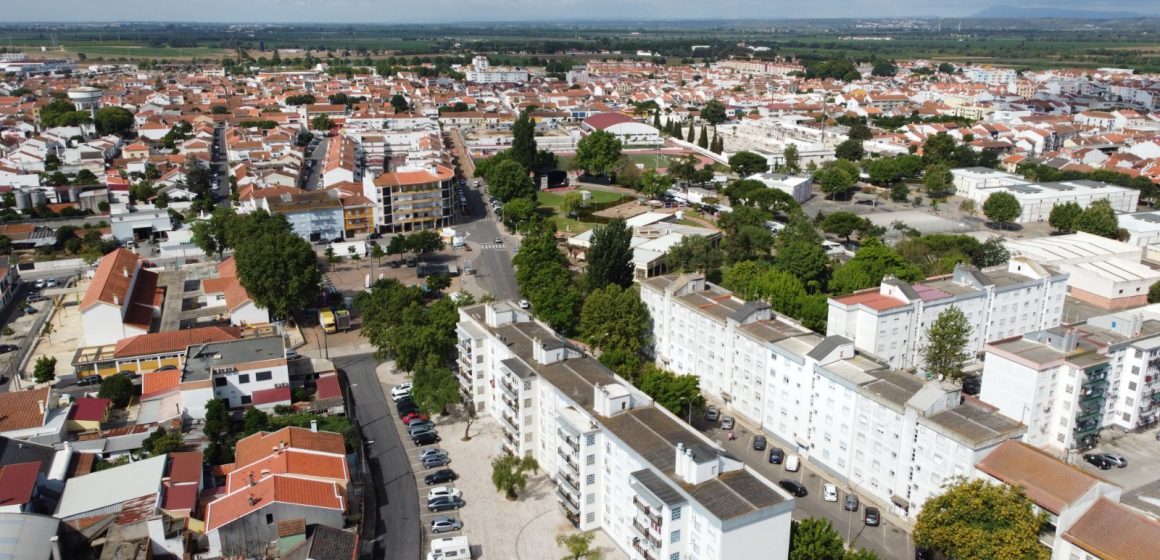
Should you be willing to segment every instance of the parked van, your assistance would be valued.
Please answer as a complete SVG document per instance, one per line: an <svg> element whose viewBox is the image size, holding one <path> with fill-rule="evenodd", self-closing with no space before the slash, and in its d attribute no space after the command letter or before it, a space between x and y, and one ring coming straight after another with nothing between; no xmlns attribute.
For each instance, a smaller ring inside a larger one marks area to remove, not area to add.
<svg viewBox="0 0 1160 560"><path fill-rule="evenodd" d="M784 465L785 465L785 470L791 472L797 472L800 468L800 460L798 455L791 455L786 458Z"/></svg>

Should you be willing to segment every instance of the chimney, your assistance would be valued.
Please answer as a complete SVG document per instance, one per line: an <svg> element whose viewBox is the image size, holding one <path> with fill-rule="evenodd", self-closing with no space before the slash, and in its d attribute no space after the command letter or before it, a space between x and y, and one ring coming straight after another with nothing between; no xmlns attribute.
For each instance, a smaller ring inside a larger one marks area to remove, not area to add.
<svg viewBox="0 0 1160 560"><path fill-rule="evenodd" d="M251 493L248 497L248 503L250 507L254 506L257 502L258 501L256 497L252 494Z"/></svg>
<svg viewBox="0 0 1160 560"><path fill-rule="evenodd" d="M114 294L113 297L113 304L119 306L120 304L120 299L118 295Z"/></svg>
<svg viewBox="0 0 1160 560"><path fill-rule="evenodd" d="M37 402L40 414L42 415L45 414L46 410L45 405L45 401L43 400L38 400Z"/></svg>
<svg viewBox="0 0 1160 560"><path fill-rule="evenodd" d="M250 472L248 476L249 485L252 487L252 486L256 485L253 472Z"/></svg>
<svg viewBox="0 0 1160 560"><path fill-rule="evenodd" d="M126 278L130 277L129 276L129 272L127 267L122 267L123 276Z"/></svg>
<svg viewBox="0 0 1160 560"><path fill-rule="evenodd" d="M311 432L315 432L316 433L318 431L317 428L318 427L317 420L311 420Z"/></svg>

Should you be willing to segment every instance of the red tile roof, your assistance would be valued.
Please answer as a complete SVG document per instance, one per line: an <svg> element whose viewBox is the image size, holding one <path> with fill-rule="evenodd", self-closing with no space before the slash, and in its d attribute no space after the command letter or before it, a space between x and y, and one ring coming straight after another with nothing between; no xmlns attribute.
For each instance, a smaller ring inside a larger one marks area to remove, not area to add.
<svg viewBox="0 0 1160 560"><path fill-rule="evenodd" d="M44 387L40 389L0 393L0 433L39 427L44 423L45 413L41 412L41 406L47 407L49 403L50 387Z"/></svg>
<svg viewBox="0 0 1160 560"><path fill-rule="evenodd" d="M621 113L601 113L589 117L583 120L584 124L598 130L602 130L615 125L629 122L633 122L633 119Z"/></svg>
<svg viewBox="0 0 1160 560"><path fill-rule="evenodd" d="M841 297L833 298L837 301L849 306L860 304L879 311L907 305L906 303L892 297L880 293L877 289L874 289Z"/></svg>
<svg viewBox="0 0 1160 560"><path fill-rule="evenodd" d="M310 450L342 455L346 453L344 440L342 435L334 432L313 432L307 428L288 427L274 432L260 432L242 439L237 442L235 450L235 464L241 466L249 465L269 455L273 449L282 444L287 448Z"/></svg>
<svg viewBox="0 0 1160 560"><path fill-rule="evenodd" d="M83 397L75 399L75 406L70 410L69 419L79 421L102 421L111 404L111 400L104 398L94 398Z"/></svg>
<svg viewBox="0 0 1160 560"><path fill-rule="evenodd" d="M1141 512L1103 497L1097 501L1063 534L1063 538L1102 560L1135 560L1149 558L1156 558L1160 548L1160 521Z"/></svg>
<svg viewBox="0 0 1160 560"><path fill-rule="evenodd" d="M182 485L170 486L166 491L162 508L166 510L173 511L192 510L196 507L198 495L198 487L194 484L184 484Z"/></svg>
<svg viewBox="0 0 1160 560"><path fill-rule="evenodd" d="M31 500L36 484L41 465L37 462L27 462L0 467L0 507L6 507L25 504Z"/></svg>
<svg viewBox="0 0 1160 560"><path fill-rule="evenodd" d="M94 274L94 278L86 292L81 304L82 311L94 304L100 302L118 306L124 305L128 299L130 284L139 262L137 255L125 249L119 248L102 258Z"/></svg>
<svg viewBox="0 0 1160 560"><path fill-rule="evenodd" d="M342 488L334 482L297 478L291 476L273 475L256 482L253 486L247 485L236 491L210 503L207 508L206 517L206 531L212 531L242 518L275 502L294 504L304 506L345 511L345 501Z"/></svg>
<svg viewBox="0 0 1160 560"><path fill-rule="evenodd" d="M342 393L336 373L321 375L316 381L316 394L317 398L322 399L342 397Z"/></svg>
<svg viewBox="0 0 1160 560"><path fill-rule="evenodd" d="M289 387L279 387L268 389L260 390L252 392L252 404L257 405L286 402L290 402L291 398L291 391Z"/></svg>
<svg viewBox="0 0 1160 560"><path fill-rule="evenodd" d="M261 460L236 469L229 473L226 486L228 492L234 492L250 484L251 479L257 481L271 475L290 475L331 480L345 486L350 479L345 455L335 454L323 454L290 449L282 452L275 452Z"/></svg>
<svg viewBox="0 0 1160 560"><path fill-rule="evenodd" d="M1029 445L1015 440L1006 440L976 465L979 470L1009 485L1023 487L1029 498L1040 507L1056 515L1078 499L1100 480Z"/></svg>
<svg viewBox="0 0 1160 560"><path fill-rule="evenodd" d="M182 375L182 371L178 370L167 370L163 371L147 372L142 375L142 389L141 400L147 400L152 397L162 395L180 386Z"/></svg>
<svg viewBox="0 0 1160 560"><path fill-rule="evenodd" d="M199 451L193 452L174 452L169 454L169 458L170 462L168 475L171 484L179 484L192 483L195 485L201 481L203 454Z"/></svg>
<svg viewBox="0 0 1160 560"><path fill-rule="evenodd" d="M236 340L242 336L240 327L224 326L205 327L140 335L119 341L113 355L118 358L124 358L178 352L186 349L190 346L206 343Z"/></svg>

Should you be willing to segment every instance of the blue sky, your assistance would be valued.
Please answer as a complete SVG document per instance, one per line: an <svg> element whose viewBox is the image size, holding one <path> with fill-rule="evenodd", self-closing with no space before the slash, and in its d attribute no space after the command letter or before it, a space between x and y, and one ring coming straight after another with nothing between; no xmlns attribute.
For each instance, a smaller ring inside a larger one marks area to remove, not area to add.
<svg viewBox="0 0 1160 560"><path fill-rule="evenodd" d="M822 0L814 2L794 2L781 0L350 0L4 0L4 21L157 21L401 23L592 19L613 20L621 18L638 19L828 18L926 16L962 17L975 13L992 3L939 0ZM1152 0L1059 0L1054 2L1007 0L1002 4L1021 7L1051 6L1062 9L1130 11L1147 14L1160 14L1160 7Z"/></svg>

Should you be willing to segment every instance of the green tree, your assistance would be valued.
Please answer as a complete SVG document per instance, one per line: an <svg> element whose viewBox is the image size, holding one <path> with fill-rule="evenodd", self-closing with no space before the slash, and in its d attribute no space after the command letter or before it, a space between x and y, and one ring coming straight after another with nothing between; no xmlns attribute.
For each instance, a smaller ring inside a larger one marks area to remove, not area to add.
<svg viewBox="0 0 1160 560"><path fill-rule="evenodd" d="M526 489L528 480L527 475L539 470L538 462L530 455L519 457L506 453L492 460L492 481L497 491L503 491L507 500L516 500L519 493Z"/></svg>
<svg viewBox="0 0 1160 560"><path fill-rule="evenodd" d="M828 287L831 293L840 294L878 286L888 273L904 281L920 281L924 276L921 269L903 259L899 254L876 238L870 238L864 242L853 258L849 262L837 267L832 276Z"/></svg>
<svg viewBox="0 0 1160 560"><path fill-rule="evenodd" d="M333 127L333 123L329 117L325 114L319 114L310 119L310 126L312 130L323 131L327 131Z"/></svg>
<svg viewBox="0 0 1160 560"><path fill-rule="evenodd" d="M166 430L162 427L158 427L142 444L143 449L153 456L164 455L178 450L184 443L184 439L182 433L177 430L171 432Z"/></svg>
<svg viewBox="0 0 1160 560"><path fill-rule="evenodd" d="M1160 281L1152 285L1149 290L1147 298L1148 303L1160 303Z"/></svg>
<svg viewBox="0 0 1160 560"><path fill-rule="evenodd" d="M784 163L783 168L786 173L793 174L801 173L800 158L799 152L795 143L788 143L783 152Z"/></svg>
<svg viewBox="0 0 1160 560"><path fill-rule="evenodd" d="M991 220L999 223L1001 227L1014 220L1021 215L1022 211L1021 206L1015 196L1006 192L998 192L989 195L983 205L983 212L986 217Z"/></svg>
<svg viewBox="0 0 1160 560"><path fill-rule="evenodd" d="M699 389L699 379L694 375L677 375L671 372L650 365L646 366L640 378L638 386L641 390L654 399L657 404L667 409L674 414L683 418L703 410L705 406L705 400Z"/></svg>
<svg viewBox="0 0 1160 560"><path fill-rule="evenodd" d="M856 164L844 159L839 159L827 162L813 174L814 181L820 186L822 190L836 200L846 198L853 192L860 173Z"/></svg>
<svg viewBox="0 0 1160 560"><path fill-rule="evenodd" d="M978 213L978 210L975 202L971 199L965 199L960 203L959 210L962 214L967 216L972 217Z"/></svg>
<svg viewBox="0 0 1160 560"><path fill-rule="evenodd" d="M516 270L516 280L522 294L529 300L536 315L554 329L565 334L575 329L575 317L581 298L573 282L566 258L557 247L554 228L550 222L542 227L526 233L519 250L513 259Z"/></svg>
<svg viewBox="0 0 1160 560"><path fill-rule="evenodd" d="M450 370L444 367L436 367L429 364L420 367L415 371L412 382L412 397L417 406L426 414L446 414L448 408L460 401L458 380Z"/></svg>
<svg viewBox="0 0 1160 560"><path fill-rule="evenodd" d="M388 244L386 251L388 255L402 255L409 252L407 241L407 237L403 234L398 234L393 236Z"/></svg>
<svg viewBox="0 0 1160 560"><path fill-rule="evenodd" d="M238 215L229 207L217 207L209 219L195 221L191 226L193 243L208 255L217 254L219 261L223 256L225 251L231 248L230 232Z"/></svg>
<svg viewBox="0 0 1160 560"><path fill-rule="evenodd" d="M131 132L134 124L134 115L129 111L121 107L112 106L98 108L95 113L94 123L96 126L98 133L103 135L110 134L125 135Z"/></svg>
<svg viewBox="0 0 1160 560"><path fill-rule="evenodd" d="M417 232L407 236L406 241L407 248L412 252L422 255L433 253L442 250L445 245L442 237L433 230L428 229Z"/></svg>
<svg viewBox="0 0 1160 560"><path fill-rule="evenodd" d="M850 212L840 211L827 215L820 224L823 231L842 237L849 243L851 235L857 231L864 231L868 228L866 219Z"/></svg>
<svg viewBox="0 0 1160 560"><path fill-rule="evenodd" d="M512 159L523 166L525 170L536 170L537 144L535 138L535 125L532 121L530 111L523 110L512 126L513 138L510 150Z"/></svg>
<svg viewBox="0 0 1160 560"><path fill-rule="evenodd" d="M386 360L395 352L396 346L405 342L397 337L398 329L406 319L416 318L415 309L423 309L424 298L421 290L414 286L405 286L395 279L385 279L374 282L370 291L362 291L355 296L354 304L362 318L363 325L361 331L362 335L376 348L376 357L381 360Z"/></svg>
<svg viewBox="0 0 1160 560"><path fill-rule="evenodd" d="M427 288L435 292L441 292L451 286L451 277L447 274L437 274L427 277Z"/></svg>
<svg viewBox="0 0 1160 560"><path fill-rule="evenodd" d="M598 549L592 549L591 545L596 533L592 531L582 532L556 536L556 542L558 546L565 549L568 553L561 560L601 560L604 554Z"/></svg>
<svg viewBox="0 0 1160 560"><path fill-rule="evenodd" d="M839 144L835 150L835 157L850 161L859 161L864 157L865 153L862 140L859 140L851 138Z"/></svg>
<svg viewBox="0 0 1160 560"><path fill-rule="evenodd" d="M1039 544L1039 533L1048 520L1047 512L1036 513L1035 507L1019 486L992 483L979 479L968 480L960 478L945 486L945 492L926 501L916 520L914 538L916 545L935 549L956 560L988 560L999 559L1048 560L1051 551Z"/></svg>
<svg viewBox="0 0 1160 560"><path fill-rule="evenodd" d="M1105 199L1095 201L1074 220L1074 230L1080 231L1112 239L1118 239L1120 232L1116 216L1109 201Z"/></svg>
<svg viewBox="0 0 1160 560"><path fill-rule="evenodd" d="M583 203L583 195L578 191L571 191L566 194L561 202L560 210L567 216L574 216L577 214Z"/></svg>
<svg viewBox="0 0 1160 560"><path fill-rule="evenodd" d="M211 114L216 115L224 115L229 113L229 109L225 106L221 105L215 105L211 107Z"/></svg>
<svg viewBox="0 0 1160 560"><path fill-rule="evenodd" d="M520 164L513 160L502 161L488 170L486 177L492 196L504 203L520 198L534 199L535 193L535 185L527 170Z"/></svg>
<svg viewBox="0 0 1160 560"><path fill-rule="evenodd" d="M863 119L859 119L859 120L849 125L847 135L848 139L863 141L869 140L873 137L872 132Z"/></svg>
<svg viewBox="0 0 1160 560"><path fill-rule="evenodd" d="M313 247L305 240L291 232L288 225L283 218L280 222L273 221L258 230L256 234L242 240L235 248L235 255L238 279L256 305L268 310L272 318L290 318L297 311L312 305L320 292L321 274ZM263 220L254 216L265 212L257 212L246 217L247 221L252 219Z"/></svg>
<svg viewBox="0 0 1160 560"><path fill-rule="evenodd" d="M967 348L971 336L972 328L963 312L956 307L951 307L938 315L926 332L925 346L922 351L925 370L928 376L933 378L960 379L963 374L963 368L970 358Z"/></svg>
<svg viewBox="0 0 1160 560"><path fill-rule="evenodd" d="M777 255L774 265L779 269L791 274L806 286L816 286L809 291L814 292L823 285L828 273L828 258L823 247L819 244L797 241L793 241L783 245L779 243L777 247Z"/></svg>
<svg viewBox="0 0 1160 560"><path fill-rule="evenodd" d="M702 125L697 143L698 147L708 150L709 146L709 138L707 128L703 125Z"/></svg>
<svg viewBox="0 0 1160 560"><path fill-rule="evenodd" d="M226 400L222 399L212 399L206 403L205 412L204 433L209 437L213 438L227 436L231 431L229 417L228 404Z"/></svg>
<svg viewBox="0 0 1160 560"><path fill-rule="evenodd" d="M590 175L605 175L609 173L620 159L622 148L620 140L610 133L603 131L596 131L581 139L577 144L577 150L573 165Z"/></svg>
<svg viewBox="0 0 1160 560"><path fill-rule="evenodd" d="M793 521L791 527L791 536L789 556L789 560L843 560L846 555L844 541L827 519L810 517L799 521Z"/></svg>
<svg viewBox="0 0 1160 560"><path fill-rule="evenodd" d="M769 167L768 161L762 156L753 152L745 151L739 151L729 158L728 162L731 170L740 177L747 177L751 175L768 171Z"/></svg>
<svg viewBox="0 0 1160 560"><path fill-rule="evenodd" d="M409 104L406 98L400 94L393 94L389 101L390 104L396 113L403 113L407 111L409 107Z"/></svg>
<svg viewBox="0 0 1160 560"><path fill-rule="evenodd" d="M928 194L933 197L938 197L944 195L952 187L953 177L949 166L944 163L937 163L927 167L924 174L923 183L925 189Z"/></svg>
<svg viewBox="0 0 1160 560"><path fill-rule="evenodd" d="M892 77L896 75L899 67L891 61L882 60L875 63L872 69L872 75L880 77Z"/></svg>
<svg viewBox="0 0 1160 560"><path fill-rule="evenodd" d="M672 178L668 175L661 174L654 170L650 169L643 173L637 185L637 189L642 193L654 198L664 194L672 187L673 182Z"/></svg>
<svg viewBox="0 0 1160 560"><path fill-rule="evenodd" d="M1075 231L1075 224L1077 219L1084 211L1082 207L1077 203L1073 202L1066 202L1068 203L1058 204L1053 207L1049 216L1049 224L1058 231L1064 233L1071 233Z"/></svg>
<svg viewBox="0 0 1160 560"><path fill-rule="evenodd" d="M866 165L866 169L870 182L878 186L888 187L898 182L901 178L901 174L895 159L891 158L883 157L870 160Z"/></svg>
<svg viewBox="0 0 1160 560"><path fill-rule="evenodd" d="M603 288L593 290L584 301L581 312L578 334L587 343L603 352L612 351L621 351L636 355L641 354L650 340L651 326L651 315L634 287L623 288L615 284L610 284Z"/></svg>
<svg viewBox="0 0 1160 560"><path fill-rule="evenodd" d="M255 434L261 432L268 431L270 427L270 418L268 414L262 410L256 407L251 407L246 412L243 419L243 429L246 436Z"/></svg>
<svg viewBox="0 0 1160 560"><path fill-rule="evenodd" d="M371 258L374 259L375 264L381 265L381 260L386 254L385 250L377 243L373 245L372 244L370 254Z"/></svg>
<svg viewBox="0 0 1160 560"><path fill-rule="evenodd" d="M506 226L513 231L524 231L525 228L535 223L539 217L535 204L530 198L516 198L503 205L502 209L503 221ZM566 195L565 202L569 201Z"/></svg>
<svg viewBox="0 0 1160 560"><path fill-rule="evenodd" d="M954 152L955 146L955 142L954 138L944 132L941 132L929 137L924 141L922 149L922 162L924 166L928 167L935 164L942 164L949 165L955 162Z"/></svg>
<svg viewBox="0 0 1160 560"><path fill-rule="evenodd" d="M764 259L769 257L772 249L774 238L766 224L772 218L769 214L759 209L746 206L741 206L721 215L718 224L725 232L725 237L721 243L721 247L724 253L726 262L732 263L745 260Z"/></svg>
<svg viewBox="0 0 1160 560"><path fill-rule="evenodd" d="M685 236L677 244L672 247L666 255L666 264L671 271L678 272L696 272L706 275L721 268L723 260L723 252L704 236Z"/></svg>
<svg viewBox="0 0 1160 560"><path fill-rule="evenodd" d="M49 356L41 356L36 359L33 372L35 383L47 383L55 379L55 370L57 363L57 358Z"/></svg>
<svg viewBox="0 0 1160 560"><path fill-rule="evenodd" d="M108 375L102 379L100 388L97 397L110 399L114 407L119 408L124 408L128 405L133 395L134 389L132 382L126 375Z"/></svg>
<svg viewBox="0 0 1160 560"><path fill-rule="evenodd" d="M692 181L696 174L698 161L695 156L690 154L669 162L667 169L667 173L672 177L678 180L685 181Z"/></svg>
<svg viewBox="0 0 1160 560"><path fill-rule="evenodd" d="M700 112L700 118L710 124L715 126L724 122L727 118L725 105L718 100L714 99L707 102Z"/></svg>
<svg viewBox="0 0 1160 560"><path fill-rule="evenodd" d="M608 224L594 228L589 248L586 252L587 267L585 273L587 289L596 290L613 283L623 287L631 286L633 279L633 252L631 246L632 231L623 218L614 218Z"/></svg>

